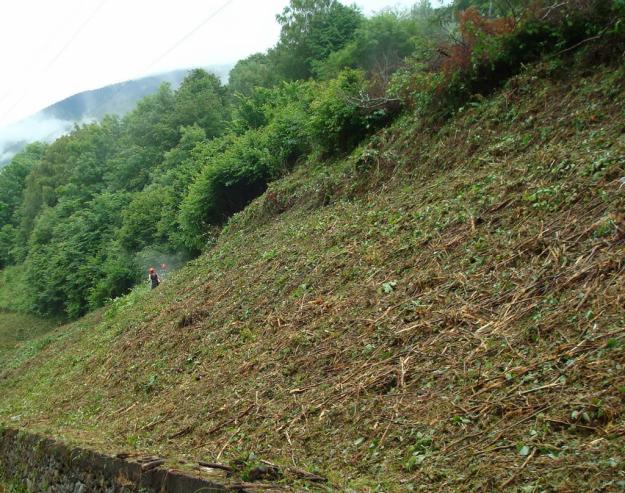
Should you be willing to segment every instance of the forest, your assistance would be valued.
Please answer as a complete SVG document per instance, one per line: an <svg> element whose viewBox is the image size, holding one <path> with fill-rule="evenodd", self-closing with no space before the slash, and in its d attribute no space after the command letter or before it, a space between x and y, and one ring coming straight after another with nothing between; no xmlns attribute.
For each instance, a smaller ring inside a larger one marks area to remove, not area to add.
<svg viewBox="0 0 625 493"><path fill-rule="evenodd" d="M319 167L346 155L379 129L409 112L434 127L491 91L526 64L550 54L558 55L585 45L589 62L623 48L625 4L623 0L579 0L557 4L549 0L458 0L449 6L434 9L428 0L423 0L407 11L386 10L367 18L356 6L347 6L335 0L293 0L276 18L282 29L278 43L266 52L254 54L236 64L225 86L217 76L198 69L190 72L176 91L166 84L142 101L125 117L106 116L98 123L78 126L51 144L33 143L15 157L0 173L0 308L50 317L74 319L124 294L144 279L147 266L167 263L173 269L204 251L213 243L230 218L267 190L269 183L302 167Z"/></svg>

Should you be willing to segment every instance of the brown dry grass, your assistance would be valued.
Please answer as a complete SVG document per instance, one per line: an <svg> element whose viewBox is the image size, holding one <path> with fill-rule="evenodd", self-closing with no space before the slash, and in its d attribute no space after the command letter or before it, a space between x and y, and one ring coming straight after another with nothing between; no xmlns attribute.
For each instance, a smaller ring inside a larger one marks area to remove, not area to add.
<svg viewBox="0 0 625 493"><path fill-rule="evenodd" d="M113 307L100 323L81 321L69 328L37 357L1 380L0 416L17 416L21 425L109 450L132 449L193 461L200 459L223 462L254 456L282 465L289 477L282 488L333 488L340 491L617 491L623 486L624 378L625 189L619 179L625 175L625 100L623 72L610 68L549 80L539 67L515 79L497 96L463 112L441 129L426 131L407 118L379 136L340 169L300 173L272 186L273 200L260 199L230 224L215 248L183 270L158 292L133 296ZM329 487L298 481L294 468L320 472L330 478ZM275 199L286 205L275 212Z"/></svg>

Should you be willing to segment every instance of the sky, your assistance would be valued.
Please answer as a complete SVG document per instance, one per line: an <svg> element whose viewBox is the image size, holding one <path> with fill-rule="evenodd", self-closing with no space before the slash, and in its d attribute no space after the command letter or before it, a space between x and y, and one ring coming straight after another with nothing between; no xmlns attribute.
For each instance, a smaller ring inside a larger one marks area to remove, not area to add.
<svg viewBox="0 0 625 493"><path fill-rule="evenodd" d="M71 95L117 82L175 69L214 65L231 64L253 53L264 51L275 44L279 35L279 26L274 17L288 4L287 0L7 0L0 2L0 59L2 70L0 81L0 127L19 120ZM411 7L416 0L357 0L342 2L347 4L356 3L367 15L388 7Z"/></svg>

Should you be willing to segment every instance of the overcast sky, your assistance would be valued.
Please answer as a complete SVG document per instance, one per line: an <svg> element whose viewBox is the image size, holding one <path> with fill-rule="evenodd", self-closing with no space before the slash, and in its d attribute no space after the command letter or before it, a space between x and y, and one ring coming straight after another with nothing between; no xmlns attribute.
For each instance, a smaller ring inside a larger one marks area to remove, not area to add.
<svg viewBox="0 0 625 493"><path fill-rule="evenodd" d="M171 69L232 63L254 52L264 51L277 41L280 29L274 17L288 4L287 0L6 0L0 2L0 38L2 75L0 79L0 127L29 115L51 104L82 91ZM407 7L414 4L416 0L358 0L342 2L347 4L356 3L368 14L389 7Z"/></svg>

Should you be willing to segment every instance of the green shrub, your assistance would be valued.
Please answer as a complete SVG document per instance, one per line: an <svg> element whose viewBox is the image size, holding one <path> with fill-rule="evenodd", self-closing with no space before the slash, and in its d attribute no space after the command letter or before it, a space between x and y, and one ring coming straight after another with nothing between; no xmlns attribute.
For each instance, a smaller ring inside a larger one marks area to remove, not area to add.
<svg viewBox="0 0 625 493"><path fill-rule="evenodd" d="M108 300L116 298L129 292L131 289L140 278L140 273L137 265L133 258L118 247L112 249L109 255L100 267L100 271L99 278L93 287L89 290L88 298L89 308L94 309L104 305Z"/></svg>
<svg viewBox="0 0 625 493"><path fill-rule="evenodd" d="M4 224L0 229L0 268L13 264L15 261L14 251L16 235L16 228L10 224Z"/></svg>
<svg viewBox="0 0 625 493"><path fill-rule="evenodd" d="M267 138L267 147L270 149L278 167L285 171L292 169L299 159L308 154L311 149L311 144L308 126L309 117L301 106L295 103L289 103L276 114L271 122L265 130Z"/></svg>
<svg viewBox="0 0 625 493"><path fill-rule="evenodd" d="M159 186L154 184L147 187L140 192L135 193L129 205L123 210L122 217L123 219L122 226L117 235L122 246L126 249L132 251L136 251L156 241L158 223L161 218L161 212L164 206L164 195L161 191Z"/></svg>
<svg viewBox="0 0 625 493"><path fill-rule="evenodd" d="M439 45L423 58L413 61L413 70L407 69L395 78L395 91L425 109L425 113L435 117L445 117L468 102L475 95L487 95L511 77L521 71L524 65L535 61L544 56L561 57L586 49L594 56L589 56L589 65L594 65L598 59L612 59L621 54L625 44L624 9L621 0L591 0L582 2L563 2L555 6L545 4L539 1L526 11L524 16L515 22L510 18L485 18L473 7L459 14L459 41Z"/></svg>
<svg viewBox="0 0 625 493"><path fill-rule="evenodd" d="M212 226L222 224L233 214L241 210L253 199L264 192L269 181L279 173L279 163L272 151L268 147L267 133L263 130L251 130L243 135L233 140L231 145L221 153L209 154L209 159L191 187L181 206L179 220L183 233L184 240L190 248L203 249Z"/></svg>
<svg viewBox="0 0 625 493"><path fill-rule="evenodd" d="M25 270L22 264L14 266L9 266L0 271L0 309L18 312L26 312L30 310L31 302L28 292L25 276Z"/></svg>
<svg viewBox="0 0 625 493"><path fill-rule="evenodd" d="M366 92L366 83L364 73L359 70L348 69L343 71L337 78L330 81L326 84L320 84L318 88L318 94L311 104L310 128L313 140L323 153L328 154L344 153L351 149L370 131L371 127L367 117L359 107L359 96Z"/></svg>
<svg viewBox="0 0 625 493"><path fill-rule="evenodd" d="M328 58L313 64L314 71L319 78L327 80L337 77L345 67L363 69L370 77L375 78L380 77L386 79L398 68L402 65L404 58L412 54L414 50L414 41L416 36L434 35L429 17L433 15L433 10L428 11L421 16L414 13L385 10L364 21L357 29L352 40L341 49L330 54Z"/></svg>

